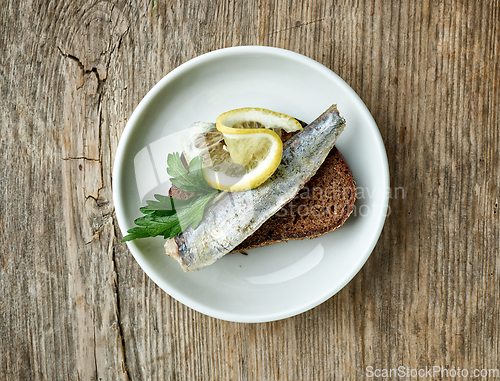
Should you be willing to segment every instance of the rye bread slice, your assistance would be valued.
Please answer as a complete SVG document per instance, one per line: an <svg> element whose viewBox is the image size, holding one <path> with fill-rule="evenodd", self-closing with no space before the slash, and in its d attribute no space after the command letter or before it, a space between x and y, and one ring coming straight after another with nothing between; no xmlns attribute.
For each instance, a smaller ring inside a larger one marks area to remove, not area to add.
<svg viewBox="0 0 500 381"><path fill-rule="evenodd" d="M352 212L356 197L356 185L351 171L347 163L335 146L315 175L299 192L294 199L282 207L282 209L268 220L255 232L234 249L231 253L240 252L285 241L309 238L314 238L335 230L343 225ZM193 195L172 185L169 191L169 196L178 199L185 199ZM281 138L285 141L291 136L286 134Z"/></svg>

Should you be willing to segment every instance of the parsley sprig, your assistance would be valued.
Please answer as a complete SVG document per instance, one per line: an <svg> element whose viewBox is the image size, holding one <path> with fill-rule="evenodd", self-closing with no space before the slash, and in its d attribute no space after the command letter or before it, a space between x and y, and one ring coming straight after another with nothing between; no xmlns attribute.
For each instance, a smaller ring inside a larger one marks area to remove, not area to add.
<svg viewBox="0 0 500 381"><path fill-rule="evenodd" d="M189 170L185 168L181 160L179 153L168 154L167 161L167 172L171 177L172 184L185 191L196 194L185 200L172 199L172 197L155 194L154 196L156 200L150 200L146 201L146 206L139 208L144 215L133 222L138 226L128 230L127 235L123 238L121 242L129 241L140 238L153 237L160 235L166 239L171 238L179 234L192 224L193 229L197 228L203 218L206 207L209 203L219 191L209 186L203 175L202 168L202 161L200 157L193 158L189 164Z"/></svg>

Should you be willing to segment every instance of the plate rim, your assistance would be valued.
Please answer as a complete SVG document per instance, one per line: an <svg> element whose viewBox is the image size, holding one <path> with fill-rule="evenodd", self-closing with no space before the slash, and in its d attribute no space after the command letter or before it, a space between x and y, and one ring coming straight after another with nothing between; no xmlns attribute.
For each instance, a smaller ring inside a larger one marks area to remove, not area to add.
<svg viewBox="0 0 500 381"><path fill-rule="evenodd" d="M387 153L380 131L372 115L358 94L337 74L322 64L302 54L280 48L264 46L239 46L220 49L205 53L189 60L174 69L167 74L149 90L136 107L128 120L120 138L116 151L112 172L113 202L118 223L121 232L126 231L125 226L129 225L125 220L122 210L123 201L118 186L122 182L121 169L128 140L137 125L137 121L151 100L166 86L177 77L197 66L226 55L256 53L261 53L281 56L307 65L327 76L331 77L349 93L359 101L359 106L363 107L373 127L378 146L382 149L383 162L382 174L385 179L380 180L387 189L390 185L390 180ZM184 305L206 315L223 320L242 323L255 323L276 321L298 315L320 305L343 289L359 272L370 256L380 238L386 219L389 200L388 192L382 192L384 196L381 217L376 227L374 237L365 253L345 278L328 292L296 308L287 310L279 313L252 315L222 311L199 303L178 293L169 287L161 278L156 276L142 258L142 254L133 241L126 242L128 248L143 271L166 293Z"/></svg>

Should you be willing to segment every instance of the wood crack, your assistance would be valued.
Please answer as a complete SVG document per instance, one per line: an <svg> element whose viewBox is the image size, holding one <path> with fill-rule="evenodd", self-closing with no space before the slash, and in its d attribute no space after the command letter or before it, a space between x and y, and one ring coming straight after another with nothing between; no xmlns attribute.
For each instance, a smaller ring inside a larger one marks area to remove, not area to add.
<svg viewBox="0 0 500 381"><path fill-rule="evenodd" d="M282 32L290 30L299 28L312 24L323 21L326 19L331 18L329 17L324 17L322 18L302 23L299 21L297 21L295 25L291 27L286 28L277 30L275 31L271 31L268 35L276 34Z"/></svg>
<svg viewBox="0 0 500 381"><path fill-rule="evenodd" d="M78 157L72 157L62 158L62 160L85 160L90 161L101 162L101 160L99 159L89 158L84 156L80 156Z"/></svg>
<svg viewBox="0 0 500 381"><path fill-rule="evenodd" d="M98 72L97 67L92 67L91 69L87 69L78 57L68 53L65 53L58 45L57 47L58 49L63 56L72 60L77 63L77 64L82 71L83 75L94 73L98 82L98 86L96 92L97 94L101 95L102 93L102 86L103 86L106 79L107 78L101 79ZM107 69L106 71L106 78L107 76ZM109 61L108 63L107 67L108 65L109 67ZM100 97L99 100L100 102Z"/></svg>
<svg viewBox="0 0 500 381"><path fill-rule="evenodd" d="M111 242L112 246L111 251L111 256L113 275L112 285L115 297L116 315L119 340L121 345L122 359L121 368L126 380L130 380L128 372L125 340L123 326L121 320L121 313L119 287L119 278L117 268L115 242L118 236L114 213L114 209L108 214L109 218L101 225L100 230L110 219L113 227L113 236ZM95 73L98 80L98 85L97 92L99 95L98 101L99 109L99 150L101 170L101 180L103 180L102 153L102 132L103 120L102 97L104 93L103 87L106 79L100 79L96 69ZM122 33L117 43L110 52L110 56L106 66L106 78L108 77L109 68L114 52L120 48L123 38L129 30L130 26L128 26L124 33ZM103 215L104 219L107 215Z"/></svg>
<svg viewBox="0 0 500 381"><path fill-rule="evenodd" d="M98 371L97 357L96 353L97 347L96 343L95 326L94 328L93 342L94 348L94 357L95 375L95 379L98 380L99 380Z"/></svg>
<svg viewBox="0 0 500 381"><path fill-rule="evenodd" d="M115 219L116 218L112 217L113 233L114 237L112 239L112 243L111 258L113 269L113 280L112 284L115 296L115 300L117 320L118 333L121 344L122 356L123 356L122 365L122 370L127 380L131 380L130 379L127 368L127 360L126 353L125 338L123 332L123 328L121 320L121 314L119 288L119 278L116 263L116 252L115 247L114 240L118 238L117 232L117 228L115 223Z"/></svg>

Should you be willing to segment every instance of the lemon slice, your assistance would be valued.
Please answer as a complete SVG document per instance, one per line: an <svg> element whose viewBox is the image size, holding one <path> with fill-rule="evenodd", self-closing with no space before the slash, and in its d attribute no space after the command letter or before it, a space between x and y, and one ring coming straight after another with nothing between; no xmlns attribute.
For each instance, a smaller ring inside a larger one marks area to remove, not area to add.
<svg viewBox="0 0 500 381"><path fill-rule="evenodd" d="M202 157L202 168L205 179L211 187L230 192L249 190L260 185L271 176L278 166L281 160L283 147L280 137L273 131L264 129L260 132L234 134L224 134L217 130L215 124L209 123L197 122L181 135L181 148L188 163L196 156ZM228 146L232 147L232 157L229 152Z"/></svg>
<svg viewBox="0 0 500 381"><path fill-rule="evenodd" d="M291 132L298 131L303 129L300 123L295 119L287 115L266 109L253 107L248 107L232 110L224 113L219 116L216 121L217 130L223 133L224 139L229 153L233 162L243 165L249 171L254 171L259 165L259 179L261 175L269 177L272 174L279 164L274 162L270 157L266 159L266 155L275 155L278 151L275 150L270 142L271 136L281 143L281 131ZM267 171L263 171L262 165L274 165ZM282 143L281 145L280 157L282 153ZM256 134L268 134L266 135L254 135ZM263 181L253 187L260 185L265 179Z"/></svg>
<svg viewBox="0 0 500 381"><path fill-rule="evenodd" d="M223 134L225 143L230 155L231 160L212 167L204 171L205 178L210 186L219 189L232 192L249 190L257 187L267 180L274 172L280 163L283 150L283 144L280 137L274 132L270 130L259 132L240 134Z"/></svg>
<svg viewBox="0 0 500 381"><path fill-rule="evenodd" d="M295 119L287 115L262 108L250 107L232 110L224 113L219 116L216 121L217 129L222 132L231 134L242 133L242 130L248 130L263 129L263 128L272 130L280 135L282 129L283 131L290 132L299 131L303 129L300 123Z"/></svg>
<svg viewBox="0 0 500 381"><path fill-rule="evenodd" d="M243 191L258 187L272 175L281 162L283 146L280 136L282 130L289 132L293 131L302 130L301 124L291 117L268 110L255 108L245 108L227 112L218 117L216 124L198 122L188 129L181 140L181 147L188 162L195 156L201 156L203 162L202 166L204 177L211 187L230 192Z"/></svg>

